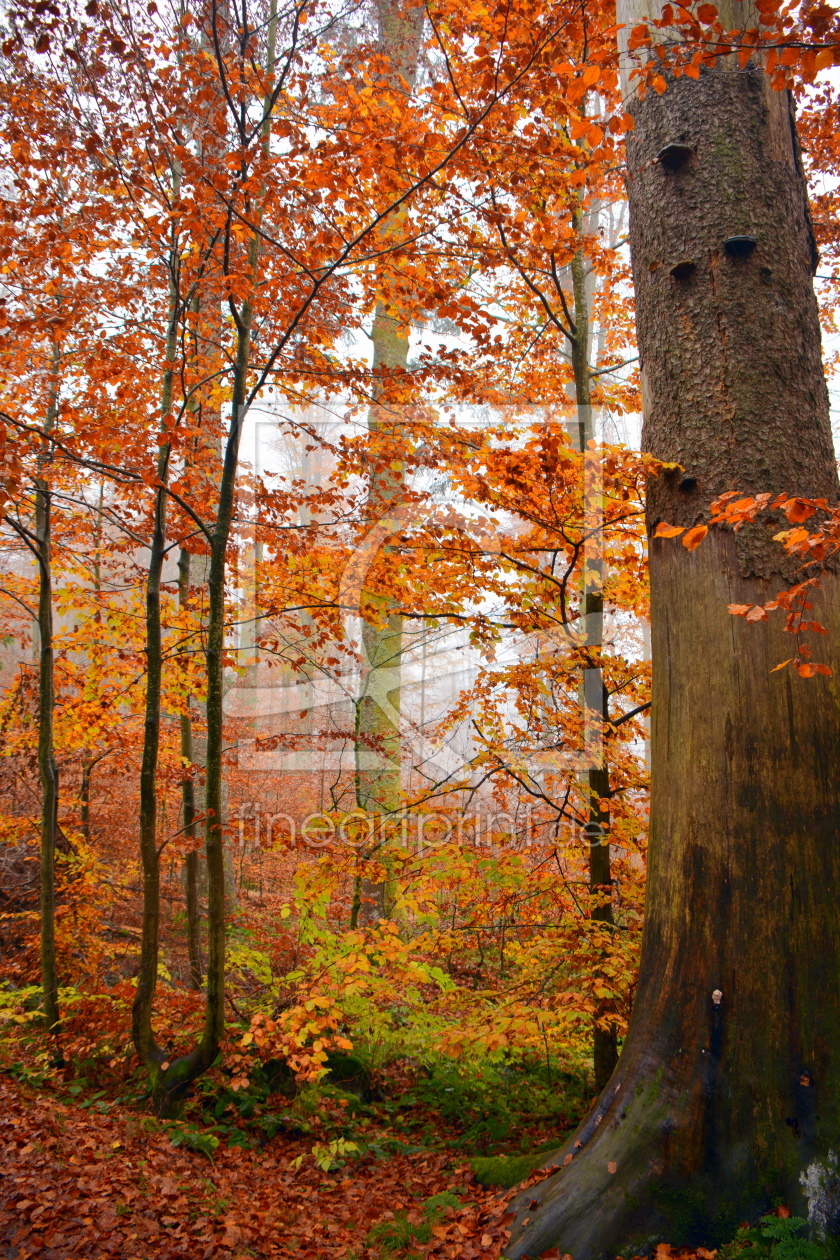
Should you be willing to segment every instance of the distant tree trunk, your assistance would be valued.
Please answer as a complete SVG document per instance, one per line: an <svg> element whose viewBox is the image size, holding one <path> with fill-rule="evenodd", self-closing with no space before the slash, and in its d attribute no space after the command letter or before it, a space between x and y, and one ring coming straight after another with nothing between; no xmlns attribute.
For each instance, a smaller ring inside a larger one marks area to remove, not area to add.
<svg viewBox="0 0 840 1260"><path fill-rule="evenodd" d="M830 631L817 650L835 669L833 678L802 679L793 670L770 671L795 648L776 620L750 625L727 614L727 603L761 604L791 580L773 525L756 524L737 534L714 530L695 553L662 538L651 542L651 615L653 666L651 823L645 924L640 974L628 1038L613 1078L577 1134L548 1162L569 1165L524 1195L506 1254L515 1260L557 1245L580 1260L633 1253L655 1240L716 1242L780 1197L798 1212L806 1212L800 1173L840 1141L840 843L840 686L840 582L828 574L813 613ZM662 520L688 526L705 520L711 499L729 489L838 498L812 273L815 257L806 194L789 97L772 91L762 70L722 64L636 102L627 158L631 240L644 397L644 448L683 469L654 479L647 498L649 532ZM640 13L619 10L619 21L634 24ZM755 24L743 13L723 25Z"/></svg>
<svg viewBox="0 0 840 1260"><path fill-rule="evenodd" d="M571 264L574 323L571 351L578 425L578 446L584 457L584 527L588 533L581 600L585 639L589 662L584 671L582 698L585 708L596 715L603 728L596 744L600 751L597 762L588 766L583 774L587 797L588 823L590 915L594 922L613 927L612 882L609 833L610 821L609 806L602 803L610 798L610 776L603 738L609 716L609 699L604 682L602 664L604 607L603 580L599 525L602 512L602 498L591 484L586 454L589 442L595 438L591 401L590 358L591 322L586 280L586 255L581 247L576 251ZM618 1061L617 1036L614 1025L602 1026L608 1009L602 1000L596 1008L593 1032L593 1071L596 1089L604 1089ZM575 228L579 234L583 227L582 215L574 216ZM593 490L599 502L592 502Z"/></svg>
<svg viewBox="0 0 840 1260"><path fill-rule="evenodd" d="M377 850L388 872L387 819L397 814L401 805L401 779L400 686L403 646L403 618L363 591L363 601L373 605L384 616L381 626L363 620L362 633L367 672L356 706L355 723L356 805L376 820ZM387 441L400 432L403 420L394 401L393 380L407 368L410 330L402 321L399 302L380 300L376 306L372 330L374 398L368 421L371 434L384 434ZM376 0L380 49L389 62L384 78L390 89L412 92L417 74L425 12L423 6L407 4L405 0ZM371 526L394 509L405 492L405 474L403 468L394 469L389 459L371 472L366 513ZM392 912L393 893L387 873L385 880L357 880L350 923L375 923ZM399 213L381 229L385 238L399 228L405 216Z"/></svg>

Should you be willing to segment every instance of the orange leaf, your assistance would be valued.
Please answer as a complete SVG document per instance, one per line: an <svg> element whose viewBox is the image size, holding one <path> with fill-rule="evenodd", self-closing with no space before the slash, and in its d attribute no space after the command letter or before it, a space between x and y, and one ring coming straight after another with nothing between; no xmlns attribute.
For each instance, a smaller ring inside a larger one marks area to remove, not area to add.
<svg viewBox="0 0 840 1260"><path fill-rule="evenodd" d="M661 95L666 91L667 85L665 78L661 75L655 75L652 80L652 86L657 93Z"/></svg>
<svg viewBox="0 0 840 1260"><path fill-rule="evenodd" d="M750 622L754 622L767 619L767 613L763 606L755 605L746 615L746 620Z"/></svg>
<svg viewBox="0 0 840 1260"><path fill-rule="evenodd" d="M751 605L739 604L728 604L728 610L732 615L739 616L743 616L750 611Z"/></svg>
<svg viewBox="0 0 840 1260"><path fill-rule="evenodd" d="M786 660L778 664L772 668L770 672L776 672L782 669L791 662L793 658L787 658Z"/></svg>
<svg viewBox="0 0 840 1260"><path fill-rule="evenodd" d="M707 3L703 3L698 6L696 12L697 16L700 21L707 25L713 22L717 16L717 9L713 4Z"/></svg>
<svg viewBox="0 0 840 1260"><path fill-rule="evenodd" d="M601 68L596 65L589 65L584 71L582 78L583 84L587 87L591 87L598 82L601 74Z"/></svg>
<svg viewBox="0 0 840 1260"><path fill-rule="evenodd" d="M815 63L815 69L821 70L836 63L840 52L837 46L828 48L822 50L816 54Z"/></svg>
<svg viewBox="0 0 840 1260"><path fill-rule="evenodd" d="M809 501L797 498L798 499L789 500L783 507L784 514L791 523L800 523L808 519L814 513L815 508Z"/></svg>
<svg viewBox="0 0 840 1260"><path fill-rule="evenodd" d="M706 524L695 527L688 531L682 541L682 545L689 550L694 550L698 547L709 532L709 528Z"/></svg>
<svg viewBox="0 0 840 1260"><path fill-rule="evenodd" d="M616 1173L617 1169L617 1163L614 1161L609 1161L607 1165L607 1170L611 1175Z"/></svg>
<svg viewBox="0 0 840 1260"><path fill-rule="evenodd" d="M657 526L654 532L654 537L660 537L671 538L676 537L684 532L684 527L678 527L672 526L664 522L660 522Z"/></svg>

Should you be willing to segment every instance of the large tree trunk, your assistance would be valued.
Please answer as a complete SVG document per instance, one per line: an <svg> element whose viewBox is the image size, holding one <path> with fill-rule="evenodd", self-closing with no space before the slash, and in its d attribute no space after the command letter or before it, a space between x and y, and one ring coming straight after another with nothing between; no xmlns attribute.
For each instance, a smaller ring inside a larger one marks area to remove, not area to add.
<svg viewBox="0 0 840 1260"><path fill-rule="evenodd" d="M616 1072L582 1127L553 1159L563 1170L522 1197L507 1256L536 1256L554 1244L582 1260L638 1250L653 1240L715 1242L780 1196L799 1212L807 1211L799 1174L840 1140L840 951L838 791L840 591L834 574L825 580L813 614L830 629L818 650L836 675L807 681L791 670L771 672L795 647L776 620L750 625L727 614L727 603L762 603L790 581L772 525L753 526L736 536L715 529L695 553L661 538L651 544L653 682L651 827L645 928L639 984L628 1038ZM628 152L631 243L644 388L646 450L683 468L654 480L647 500L649 531L661 520L688 526L704 519L711 499L727 489L838 496L812 277L814 253L804 182L787 94L773 93L762 71L725 64L638 103ZM751 253L729 252L724 242L737 235L756 239ZM685 146L685 151L658 156L668 144Z"/></svg>

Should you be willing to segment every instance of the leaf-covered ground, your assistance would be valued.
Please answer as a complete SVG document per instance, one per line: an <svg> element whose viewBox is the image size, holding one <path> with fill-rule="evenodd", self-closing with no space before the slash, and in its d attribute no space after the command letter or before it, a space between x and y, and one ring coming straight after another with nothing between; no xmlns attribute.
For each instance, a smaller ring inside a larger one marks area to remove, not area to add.
<svg viewBox="0 0 840 1260"><path fill-rule="evenodd" d="M312 1135L279 1134L259 1147L245 1148L221 1141L210 1156L178 1142L177 1132L143 1113L110 1104L107 1114L44 1088L34 1089L0 1068L0 1256L5 1260L58 1260L136 1257L140 1260L236 1260L275 1257L312 1260L499 1260L507 1242L510 1200L521 1190L551 1173L539 1170L510 1191L483 1189L459 1151L424 1151L391 1136L388 1156L366 1154L352 1159L327 1173L314 1162ZM744 1254L759 1260L823 1258L823 1249L801 1237L807 1223L794 1221L782 1206L720 1252L658 1244L653 1260L732 1260ZM543 1260L573 1260L555 1248L543 1253Z"/></svg>
<svg viewBox="0 0 840 1260"><path fill-rule="evenodd" d="M146 1132L133 1113L93 1114L31 1090L7 1076L0 1078L0 1239L6 1256L19 1260L32 1256L53 1260L77 1255L88 1260L122 1256L159 1260L289 1256L299 1260L370 1260L395 1253L387 1242L366 1241L376 1226L396 1222L398 1234L402 1216L420 1226L428 1220L423 1205L431 1198L457 1186L464 1206L446 1208L428 1243L411 1243L408 1253L432 1257L499 1257L505 1238L506 1197L479 1188L468 1168L459 1167L445 1154L361 1158L335 1173L325 1174L307 1159L312 1143L280 1136L256 1151L219 1146L212 1163L202 1154L174 1147L166 1134Z"/></svg>

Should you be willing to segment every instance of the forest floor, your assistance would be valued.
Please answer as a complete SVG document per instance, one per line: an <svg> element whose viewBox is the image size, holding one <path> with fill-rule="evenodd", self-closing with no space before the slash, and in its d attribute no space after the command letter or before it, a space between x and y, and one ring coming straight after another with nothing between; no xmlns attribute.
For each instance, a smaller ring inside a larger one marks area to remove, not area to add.
<svg viewBox="0 0 840 1260"><path fill-rule="evenodd" d="M136 1114L113 1109L106 1115L63 1102L5 1076L0 1081L0 1236L8 1258L54 1260L77 1255L88 1260L127 1256L158 1260L288 1256L300 1260L362 1260L389 1255L443 1257L498 1257L506 1238L507 1195L480 1189L470 1168L445 1153L366 1155L333 1172L325 1172L311 1160L312 1139L277 1136L256 1150L220 1144L210 1157L174 1143L165 1129ZM444 1194L448 1202L428 1206L429 1200Z"/></svg>
<svg viewBox="0 0 840 1260"><path fill-rule="evenodd" d="M457 1149L420 1149L402 1134L378 1127L368 1152L325 1170L314 1161L312 1134L279 1133L251 1149L222 1140L212 1149L200 1150L202 1134L107 1101L101 1091L68 1095L60 1082L34 1088L7 1068L0 1069L0 1253L5 1260L140 1257L144 1260L245 1260L252 1257L288 1257L292 1260L475 1260L493 1260L504 1253L510 1200L523 1186L508 1191L482 1187L470 1162ZM660 1245L656 1259L715 1255ZM534 1172L525 1184L532 1184L546 1174ZM544 1253L545 1259L562 1256L557 1249ZM181 1139L192 1136L196 1150Z"/></svg>

